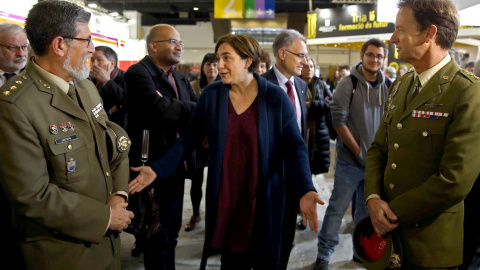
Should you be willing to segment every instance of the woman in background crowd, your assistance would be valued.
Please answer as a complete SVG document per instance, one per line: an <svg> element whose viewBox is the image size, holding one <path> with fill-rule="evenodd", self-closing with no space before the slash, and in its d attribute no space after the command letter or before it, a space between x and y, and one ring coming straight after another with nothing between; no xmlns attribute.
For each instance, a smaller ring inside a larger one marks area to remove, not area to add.
<svg viewBox="0 0 480 270"><path fill-rule="evenodd" d="M192 179L190 193L193 211L193 214L185 227L185 231L189 231L193 230L201 219L200 212L199 212L201 200L203 195L202 188L204 177L204 169L208 164L208 141L207 138L196 148L196 158L195 179ZM213 53L207 53L204 57L202 61L199 79L191 82L191 86L196 94L199 98L203 90L208 84L220 79L218 72L218 61Z"/></svg>
<svg viewBox="0 0 480 270"><path fill-rule="evenodd" d="M192 120L186 130L167 153L149 166L143 166L131 169L140 172L139 176L130 183L130 192L135 193L150 185L157 176L163 178L174 172L176 167L181 165L182 157L192 151L208 134L209 142L209 162L206 204L206 226L204 250L200 269L205 269L208 257L215 254L221 254L221 269L279 269L279 262L285 199L285 187L287 181L291 180L297 194L304 217L308 218L311 230L317 231L318 225L316 203L323 204L313 186L308 160L308 152L295 119L295 112L290 100L282 89L254 73L260 61L260 46L254 38L244 35L226 35L218 40L215 47L221 81L210 84L204 91L199 100Z"/></svg>
<svg viewBox="0 0 480 270"><path fill-rule="evenodd" d="M270 69L271 63L270 56L268 51L262 49L260 57L260 62L258 68L254 71L256 72L260 75L266 72Z"/></svg>
<svg viewBox="0 0 480 270"><path fill-rule="evenodd" d="M326 124L326 116L329 111L329 104L333 96L325 82L319 78L315 76L315 69L316 65L314 60L309 56L307 59L307 64L303 66L302 72L300 77L308 84L309 90L307 93L306 106L308 108L307 139L310 161L310 166L312 174L316 175L317 174L328 172L330 163L330 140L328 128Z"/></svg>

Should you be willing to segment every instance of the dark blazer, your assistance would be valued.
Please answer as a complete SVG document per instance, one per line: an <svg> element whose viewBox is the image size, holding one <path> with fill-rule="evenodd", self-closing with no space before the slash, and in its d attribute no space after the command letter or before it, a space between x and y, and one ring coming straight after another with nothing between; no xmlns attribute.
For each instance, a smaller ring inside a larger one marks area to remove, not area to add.
<svg viewBox="0 0 480 270"><path fill-rule="evenodd" d="M315 191L311 178L306 145L300 134L291 103L286 94L278 86L268 83L265 79L254 73L255 78L258 83L258 128L259 164L259 184L253 234L253 253L260 256L259 261L267 264L266 269L279 269L279 258L284 210L287 181L290 181L297 199L309 191ZM206 260L210 254L209 249L216 219L217 205L222 173L223 155L228 126L228 103L230 86L218 81L207 86L200 97L193 119L185 132L163 157L151 164L155 172L161 177L165 177L173 173L173 169L180 164L184 154L192 152L207 134L209 139L209 165L206 196L206 237L201 269L205 268Z"/></svg>
<svg viewBox="0 0 480 270"><path fill-rule="evenodd" d="M306 94L308 90L308 86L305 81L296 76L294 76L294 83L297 94L300 100L299 99L301 110L301 122L302 130L301 134L306 142L307 120L306 97ZM265 78L270 82L276 85L278 85L278 80L276 76L273 68L272 68L263 74L261 76Z"/></svg>
<svg viewBox="0 0 480 270"><path fill-rule="evenodd" d="M397 79L391 87L381 122L371 147L367 153L367 162L365 178L365 199L372 194L376 194L386 201L398 219L400 225L396 230L402 242L404 257L404 264L430 268L442 268L458 266L462 263L463 226L464 216L464 199L470 191L480 171L480 156L477 149L480 143L480 79L467 71L460 69L453 59L439 70L426 84L418 95L406 106L406 97L414 81L413 71ZM443 113L437 117L419 117L418 112L430 112Z"/></svg>
<svg viewBox="0 0 480 270"><path fill-rule="evenodd" d="M190 120L194 110L197 98L186 77L176 70L173 74L179 94L179 99L176 98L176 94L165 73L151 60L149 56L145 56L140 62L131 66L125 74L126 93L127 97L126 102L128 117L128 123L127 131L132 141L132 148L129 155L132 166L138 166L142 164L140 159L141 155L143 132L146 129L150 131L149 154L148 164L162 156L175 141ZM178 166L177 174L172 176L174 181L161 181L157 179L154 183L163 189L158 189L166 196L177 198L183 196L184 188L185 170L184 166ZM194 161L189 158L188 168L194 170Z"/></svg>
<svg viewBox="0 0 480 270"><path fill-rule="evenodd" d="M108 114L110 120L116 123L121 126L125 129L126 128L125 119L124 119L126 111L124 107L125 100L124 79L125 71L119 69L116 77L112 80L110 80L102 86L101 86L99 90L104 106L104 108ZM112 114L111 115L110 110L113 106L117 106L120 110ZM96 79L92 79L92 83L96 84Z"/></svg>

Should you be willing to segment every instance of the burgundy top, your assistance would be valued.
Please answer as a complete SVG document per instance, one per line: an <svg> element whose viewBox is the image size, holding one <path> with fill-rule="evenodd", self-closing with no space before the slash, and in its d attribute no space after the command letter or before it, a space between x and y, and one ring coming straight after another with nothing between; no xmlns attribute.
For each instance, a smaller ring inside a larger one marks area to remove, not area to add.
<svg viewBox="0 0 480 270"><path fill-rule="evenodd" d="M223 158L222 171L222 176L219 193L217 215L214 232L211 245L214 248L221 248L233 252L248 252L251 247L251 239L253 227L258 186L258 102L256 97L251 106L238 116L229 98L228 105L228 128Z"/></svg>

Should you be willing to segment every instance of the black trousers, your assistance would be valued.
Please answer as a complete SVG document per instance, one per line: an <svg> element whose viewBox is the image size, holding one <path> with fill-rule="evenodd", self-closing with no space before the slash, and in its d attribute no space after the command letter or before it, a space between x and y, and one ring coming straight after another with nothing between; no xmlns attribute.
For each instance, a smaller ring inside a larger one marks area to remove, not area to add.
<svg viewBox="0 0 480 270"><path fill-rule="evenodd" d="M465 207L464 218L464 229L463 260L463 264L459 266L459 270L467 270L473 259L479 247L480 243L480 226L478 208L480 204L480 175L475 182L472 189L465 199L464 202Z"/></svg>
<svg viewBox="0 0 480 270"><path fill-rule="evenodd" d="M160 221L163 229L157 234L147 239L146 238L144 249L144 265L146 270L175 270L175 250L177 243L178 234L182 224L183 196L174 200L170 199L159 200L158 205L160 209Z"/></svg>

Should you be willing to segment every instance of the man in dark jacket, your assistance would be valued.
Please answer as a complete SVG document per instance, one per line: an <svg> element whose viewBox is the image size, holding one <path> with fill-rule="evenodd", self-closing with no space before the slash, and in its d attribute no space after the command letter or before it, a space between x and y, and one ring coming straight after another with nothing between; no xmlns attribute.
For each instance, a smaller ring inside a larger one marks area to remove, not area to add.
<svg viewBox="0 0 480 270"><path fill-rule="evenodd" d="M133 142L130 154L131 166L141 166L141 156L146 154L147 164L161 157L175 141L179 134L190 120L194 110L197 98L187 78L175 69L175 65L179 63L181 54L184 44L180 40L180 35L171 25L157 25L152 27L147 37L148 55L139 62L128 69L125 76L127 99L128 124L127 131ZM151 214L145 218L145 224L151 228L162 227L155 231L151 230L144 249L144 257L145 269L175 269L175 248L177 244L178 233L181 227L183 202L184 182L186 174L186 169L194 169L193 159L188 159L187 162L178 167L173 175L166 178L156 180L148 192L153 195L153 204L149 210ZM148 151L142 151L142 143L144 130L149 130Z"/></svg>
<svg viewBox="0 0 480 270"><path fill-rule="evenodd" d="M92 56L91 61L92 65L90 75L94 84L95 84L103 101L104 107L108 115L110 120L125 128L126 128L124 101L125 97L124 84L124 74L126 73L118 68L118 57L116 53L112 48L105 46L97 46Z"/></svg>

